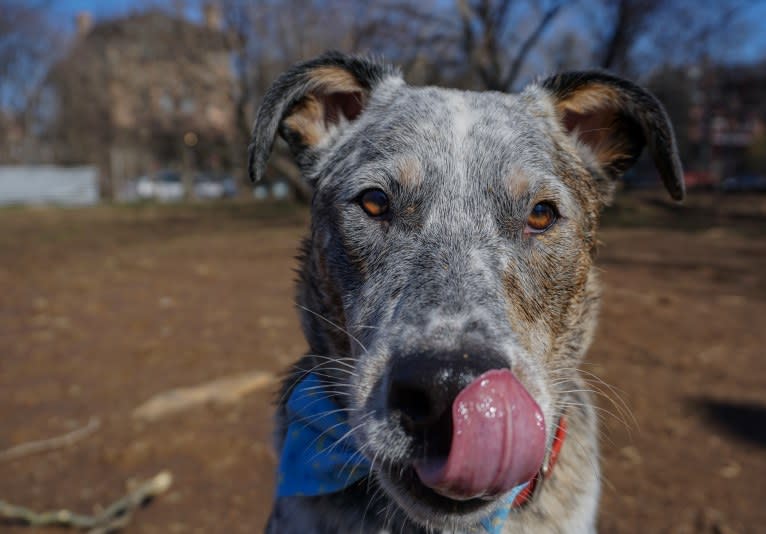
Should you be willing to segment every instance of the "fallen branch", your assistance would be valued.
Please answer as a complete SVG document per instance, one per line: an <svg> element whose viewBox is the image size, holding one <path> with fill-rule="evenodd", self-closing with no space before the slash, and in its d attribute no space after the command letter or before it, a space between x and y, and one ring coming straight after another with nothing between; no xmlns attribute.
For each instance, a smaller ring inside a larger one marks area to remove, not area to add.
<svg viewBox="0 0 766 534"><path fill-rule="evenodd" d="M259 371L223 378L195 386L175 389L158 394L136 408L132 415L137 418L152 421L171 414L209 403L227 404L235 402L248 394L276 383L275 374Z"/></svg>
<svg viewBox="0 0 766 534"><path fill-rule="evenodd" d="M91 534L106 534L122 528L129 522L134 511L151 499L167 491L172 483L172 476L168 471L163 471L151 479L139 485L129 493L106 508L101 512L93 516L76 514L68 510L61 510L38 513L23 507L10 504L0 499L0 523L13 524L35 527L55 526L86 530Z"/></svg>
<svg viewBox="0 0 766 534"><path fill-rule="evenodd" d="M46 439L23 443L0 452L0 461L10 461L25 456L68 446L86 437L96 431L100 425L100 420L94 417L84 426L74 430L66 434Z"/></svg>

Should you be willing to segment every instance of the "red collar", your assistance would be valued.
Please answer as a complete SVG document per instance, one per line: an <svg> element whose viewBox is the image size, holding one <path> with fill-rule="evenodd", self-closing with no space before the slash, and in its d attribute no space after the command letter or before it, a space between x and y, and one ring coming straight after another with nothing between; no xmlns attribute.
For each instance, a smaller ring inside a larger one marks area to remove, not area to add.
<svg viewBox="0 0 766 534"><path fill-rule="evenodd" d="M558 422L552 444L550 453L547 464L535 475L524 490L522 490L513 502L511 508L520 508L527 504L543 481L550 476L557 460L567 433L567 424L566 420L562 415Z"/></svg>

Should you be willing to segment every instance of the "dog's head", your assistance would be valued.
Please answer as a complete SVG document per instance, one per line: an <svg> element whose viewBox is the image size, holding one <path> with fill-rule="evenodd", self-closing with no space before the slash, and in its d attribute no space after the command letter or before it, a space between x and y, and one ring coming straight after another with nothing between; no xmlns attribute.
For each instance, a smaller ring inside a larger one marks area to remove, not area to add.
<svg viewBox="0 0 766 534"><path fill-rule="evenodd" d="M616 181L647 146L671 196L681 200L684 190L673 133L664 110L653 96L630 82L599 72L565 73L531 85L518 95L407 86L395 69L365 59L329 54L291 69L275 82L258 113L251 148L251 172L257 180L262 174L277 132L287 141L306 179L314 186L312 231L303 270L302 299L308 308L303 323L313 352L344 359L342 365L326 366L323 376L345 385L338 397L349 408L357 446L373 463L376 479L413 520L433 526L467 526L486 515L508 491L529 479L539 468L563 407L563 392L591 339L598 298L593 261L599 212L611 199Z"/></svg>

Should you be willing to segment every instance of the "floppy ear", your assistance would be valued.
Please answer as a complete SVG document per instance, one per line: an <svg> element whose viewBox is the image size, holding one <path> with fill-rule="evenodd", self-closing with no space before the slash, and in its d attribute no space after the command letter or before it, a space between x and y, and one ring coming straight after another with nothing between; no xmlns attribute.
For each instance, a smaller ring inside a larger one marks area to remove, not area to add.
<svg viewBox="0 0 766 534"><path fill-rule="evenodd" d="M611 180L615 180L621 176L636 162L644 146L648 147L649 152L667 190L675 200L683 200L685 193L682 170L672 126L662 105L652 94L632 82L598 71L560 73L542 82L542 86L550 94L564 128L578 138L579 143L588 149L601 173Z"/></svg>
<svg viewBox="0 0 766 534"><path fill-rule="evenodd" d="M256 181L262 178L277 132L287 141L298 165L304 170L314 163L320 150L329 143L333 136L361 114L373 89L384 79L399 75L395 68L362 58L349 56L336 52L328 52L318 58L296 65L279 77L267 92L257 114L249 148L249 171L251 179Z"/></svg>

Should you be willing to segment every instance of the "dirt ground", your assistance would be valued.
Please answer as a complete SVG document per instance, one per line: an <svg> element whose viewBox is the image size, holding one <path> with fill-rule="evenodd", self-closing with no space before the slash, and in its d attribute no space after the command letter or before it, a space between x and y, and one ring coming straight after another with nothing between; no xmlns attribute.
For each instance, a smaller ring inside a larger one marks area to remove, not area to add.
<svg viewBox="0 0 766 534"><path fill-rule="evenodd" d="M121 496L128 485L167 469L175 477L171 490L135 514L127 533L260 532L270 506L275 458L270 446L271 387L262 388L232 403L207 404L149 422L134 417L134 409L158 393L256 370L277 372L305 350L292 302L294 255L306 223L306 212L278 205L222 204L197 206L153 206L77 209L0 209L0 499L39 510L60 508L89 513ZM600 532L717 533L762 533L766 522L766 231L766 198L694 196L684 208L669 208L658 192L628 195L606 215L598 264L603 269L604 301L597 337L584 368L615 388L612 401L601 397L604 478ZM99 429L75 443L46 452L2 460L2 453L15 445L65 434L97 417ZM24 533L32 529L0 525L1 532Z"/></svg>

